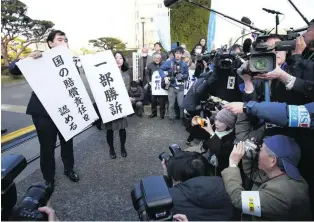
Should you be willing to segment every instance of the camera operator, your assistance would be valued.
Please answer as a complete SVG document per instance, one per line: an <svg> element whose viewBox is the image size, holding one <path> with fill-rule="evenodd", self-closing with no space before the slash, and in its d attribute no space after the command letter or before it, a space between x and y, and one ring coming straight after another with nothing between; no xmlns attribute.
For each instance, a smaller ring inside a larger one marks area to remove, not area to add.
<svg viewBox="0 0 314 222"><path fill-rule="evenodd" d="M223 221L232 219L233 211L231 200L224 187L222 178L219 177L209 176L209 166L208 162L201 154L194 152L187 152L181 151L171 158L166 165L164 159L162 163L164 173L164 177L168 184L169 190L173 200L173 205L172 214L185 214L190 221Z"/></svg>
<svg viewBox="0 0 314 222"><path fill-rule="evenodd" d="M253 220L304 220L310 220L311 216L309 199L308 194L308 185L301 176L297 167L300 160L300 148L294 140L288 137L281 135L276 135L265 139L258 155L258 168L254 172L252 167L254 163L248 158L244 158L245 152L244 142L239 142L234 148L230 156L229 163L229 168L226 168L222 173L225 187L231 198L233 205L238 209L242 210L244 214L249 212L253 216ZM240 172L238 165L242 159L244 172L250 177L253 183L251 191L258 191L255 193L258 198L253 198L253 193L248 193L243 189ZM249 204L244 204L247 202L252 202Z"/></svg>
<svg viewBox="0 0 314 222"><path fill-rule="evenodd" d="M181 47L177 47L174 51L174 58L166 61L159 69L159 73L165 84L165 85L169 85L168 91L169 109L169 116L170 120L174 121L175 115L174 111L175 104L176 99L180 110L180 118L184 120L184 114L182 104L184 96L184 81L188 79L189 74L187 65L182 58L184 51ZM165 75L164 71L168 71L168 76Z"/></svg>
<svg viewBox="0 0 314 222"><path fill-rule="evenodd" d="M296 46L294 51L290 57L287 62L292 68L293 72L297 74L294 80L291 84L291 90L303 93L305 97L309 97L314 101L314 60L305 59L301 56L306 48L311 54L313 57L314 49L314 20L312 20L309 27L304 35L297 38L296 41Z"/></svg>
<svg viewBox="0 0 314 222"><path fill-rule="evenodd" d="M202 52L202 46L203 45L200 44L196 45L194 51L194 55L192 55L192 61L195 65L195 70L194 75L196 78L200 78L199 77L202 73L209 72L209 66L206 60L203 60L202 57L203 53Z"/></svg>
<svg viewBox="0 0 314 222"><path fill-rule="evenodd" d="M251 116L255 116L266 121L268 121L282 127L301 127L314 129L314 102L303 105L305 106L288 105L285 103L267 102L263 102L259 103L255 101L250 101L249 103L237 102L230 103L224 106L226 108L232 112L232 113L237 114L245 113ZM301 114L300 116L298 115L299 111Z"/></svg>
<svg viewBox="0 0 314 222"><path fill-rule="evenodd" d="M236 70L241 66L242 62L237 58L236 59L237 47L236 50L229 53L221 51L218 51L214 59L215 63L213 72L208 80L197 89L196 92L198 96L209 94L230 102L242 100L242 94L240 90L239 85L242 81L237 75ZM231 63L230 67L226 68L221 66L221 61ZM227 56L231 58L218 58L221 56Z"/></svg>

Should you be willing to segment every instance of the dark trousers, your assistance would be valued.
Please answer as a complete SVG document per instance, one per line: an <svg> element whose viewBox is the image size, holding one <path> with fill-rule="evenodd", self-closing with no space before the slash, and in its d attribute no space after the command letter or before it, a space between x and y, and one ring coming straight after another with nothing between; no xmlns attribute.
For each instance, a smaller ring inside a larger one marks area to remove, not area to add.
<svg viewBox="0 0 314 222"><path fill-rule="evenodd" d="M154 94L151 98L152 102L151 105L152 115L157 115L157 102L159 102L160 110L160 116L163 117L165 116L165 109L166 109L165 107L167 99L167 96L154 96Z"/></svg>
<svg viewBox="0 0 314 222"><path fill-rule="evenodd" d="M96 103L95 101L93 104L93 105L96 112L99 118L99 119L94 122L94 125L99 129L101 129L102 121L102 119Z"/></svg>
<svg viewBox="0 0 314 222"><path fill-rule="evenodd" d="M55 172L55 149L57 137L58 134L60 140L61 146L61 156L64 166L64 170L72 170L74 165L73 146L73 139L66 142L61 134L53 122L50 117L44 117L32 116L33 121L38 135L38 139L40 144L40 164L41 170L43 174L43 178L48 181L54 180Z"/></svg>

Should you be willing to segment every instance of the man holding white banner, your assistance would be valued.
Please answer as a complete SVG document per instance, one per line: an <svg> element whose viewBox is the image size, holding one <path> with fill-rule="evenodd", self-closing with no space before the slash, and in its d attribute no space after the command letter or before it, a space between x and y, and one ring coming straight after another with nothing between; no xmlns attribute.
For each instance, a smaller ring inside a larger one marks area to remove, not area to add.
<svg viewBox="0 0 314 222"><path fill-rule="evenodd" d="M79 182L79 177L74 170L73 142L72 138L94 122L98 117L94 110L83 83L73 62L73 59L68 49L67 39L65 33L59 30L54 30L49 35L46 42L51 50L43 53L36 51L30 54L28 58L19 61L15 61L10 64L10 72L14 75L24 75L33 90L27 109L26 114L31 115L37 132L40 145L40 164L44 179L46 184L53 193L54 188L55 166L54 152L58 133L61 145L61 155L64 166L64 173L72 182Z"/></svg>

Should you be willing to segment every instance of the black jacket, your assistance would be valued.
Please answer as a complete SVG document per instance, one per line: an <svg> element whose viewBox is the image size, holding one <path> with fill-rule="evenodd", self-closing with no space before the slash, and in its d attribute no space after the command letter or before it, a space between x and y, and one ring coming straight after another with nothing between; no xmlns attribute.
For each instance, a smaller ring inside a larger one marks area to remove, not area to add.
<svg viewBox="0 0 314 222"><path fill-rule="evenodd" d="M208 95L204 94L198 94L197 92L199 87L206 81L207 81L211 74L212 73L202 73L196 81L191 87L184 98L182 106L183 106L184 110L185 108L188 112L192 112L196 111L196 107L200 105L200 101L208 98Z"/></svg>
<svg viewBox="0 0 314 222"><path fill-rule="evenodd" d="M131 89L131 87L128 92L130 97L135 98L135 100L136 102L141 101L145 100L144 99L144 91L142 87L138 86L137 85L137 89L134 93Z"/></svg>
<svg viewBox="0 0 314 222"><path fill-rule="evenodd" d="M233 209L232 205L231 200L224 187L223 181L221 177L206 176L208 177L202 176L204 177L196 177L188 180L182 183L176 185L169 189L171 195L173 199L174 206L172 210L172 214L185 214L189 221L224 221L231 220L233 215Z"/></svg>
<svg viewBox="0 0 314 222"><path fill-rule="evenodd" d="M31 94L31 96L26 110L26 114L34 116L46 117L50 117L49 115L40 101L34 92L34 90ZM20 70L16 64L17 61L18 63L18 60L14 60L9 66L9 70L12 75L22 75L21 71Z"/></svg>
<svg viewBox="0 0 314 222"><path fill-rule="evenodd" d="M242 100L242 93L239 88L239 84L240 84L242 80L241 79L237 74L237 73L231 70L227 70L216 68L215 68L213 73L207 81L202 86L198 88L197 93L199 95L209 94L220 98L229 102L240 101Z"/></svg>
<svg viewBox="0 0 314 222"><path fill-rule="evenodd" d="M162 66L163 62L161 62L158 64L157 64L154 62L150 63L147 67L146 71L146 75L145 77L147 82L150 83L152 78L153 73L156 71L158 71L161 66Z"/></svg>
<svg viewBox="0 0 314 222"><path fill-rule="evenodd" d="M214 154L217 158L218 162L218 170L217 175L221 177L221 171L222 171L229 166L229 158L234 146L234 144L235 136L234 131L220 138L215 134L215 135L204 142L203 143L203 147L206 149L210 150L210 153Z"/></svg>
<svg viewBox="0 0 314 222"><path fill-rule="evenodd" d="M314 61L306 59L303 59L301 54L294 54L296 55L292 55L287 61L288 64L291 68L293 73L295 73L296 80L294 85L292 89L294 91L299 92L303 94L305 98L310 98L313 102L314 100Z"/></svg>

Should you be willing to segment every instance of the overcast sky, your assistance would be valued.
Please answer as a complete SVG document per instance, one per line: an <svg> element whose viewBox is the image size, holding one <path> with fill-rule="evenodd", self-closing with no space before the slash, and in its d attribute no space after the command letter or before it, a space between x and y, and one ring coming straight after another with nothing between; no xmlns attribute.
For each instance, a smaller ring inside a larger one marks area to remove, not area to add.
<svg viewBox="0 0 314 222"><path fill-rule="evenodd" d="M133 13L129 9L134 0L66 0L21 0L28 5L28 15L34 19L49 20L55 23L55 28L66 32L69 39L70 48L78 51L81 47L88 46L88 40L95 38L108 36L121 38L123 41L127 41L127 36L130 31L132 25L130 19L128 19ZM117 28L118 24L121 28Z"/></svg>
<svg viewBox="0 0 314 222"><path fill-rule="evenodd" d="M69 39L70 47L76 50L88 45L88 40L95 38L106 36L115 36L120 38L125 42L131 33L132 23L131 17L134 12L130 10L133 0L39 0L21 0L28 5L28 10L29 16L36 19L49 20L55 22L55 28L63 30L67 33ZM280 26L281 28L298 27L306 25L299 15L292 7L287 0L212 0L212 7L218 11L236 18L240 20L242 16L247 16L254 22L257 27L264 28L274 27L275 23L275 15L263 12L262 7L279 11L286 15ZM241 33L241 29L218 17L217 19L215 45L227 44L230 37ZM310 20L314 18L314 0L293 0L303 14ZM280 20L284 17L280 15Z"/></svg>

